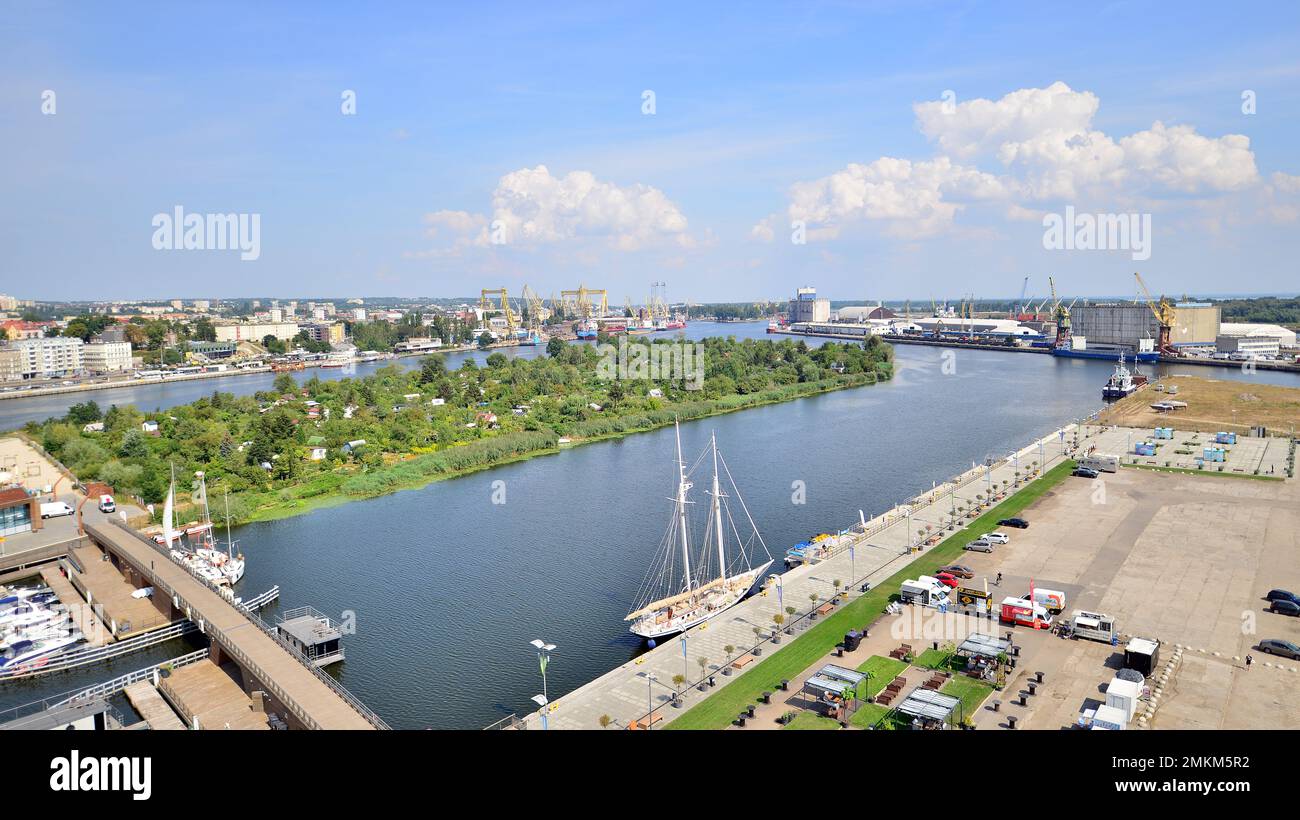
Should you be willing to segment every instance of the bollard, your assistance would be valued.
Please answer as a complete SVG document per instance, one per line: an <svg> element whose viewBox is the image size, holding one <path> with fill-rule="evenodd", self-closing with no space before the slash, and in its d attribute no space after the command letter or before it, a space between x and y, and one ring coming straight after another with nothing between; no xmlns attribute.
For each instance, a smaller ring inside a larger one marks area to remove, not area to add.
<svg viewBox="0 0 1300 820"><path fill-rule="evenodd" d="M932 641L932 647L935 651L939 649L939 643L936 639L935 641Z"/></svg>
<svg viewBox="0 0 1300 820"><path fill-rule="evenodd" d="M749 718L754 717L756 707L753 705L748 706L746 711Z"/></svg>
<svg viewBox="0 0 1300 820"><path fill-rule="evenodd" d="M1023 707L1023 706L1027 706L1027 695L1021 692L1019 700L1019 705Z"/></svg>
<svg viewBox="0 0 1300 820"><path fill-rule="evenodd" d="M1008 716L1008 721L1009 725L1008 728L1014 730L1016 727L1017 718L1014 716Z"/></svg>
<svg viewBox="0 0 1300 820"><path fill-rule="evenodd" d="M1044 682L1044 674L1042 671L1038 671L1034 674L1036 674L1036 680L1039 684Z"/></svg>
<svg viewBox="0 0 1300 820"><path fill-rule="evenodd" d="M1036 688L1037 684L1032 681L1028 683L1028 695L1032 696L1036 695Z"/></svg>
<svg viewBox="0 0 1300 820"><path fill-rule="evenodd" d="M788 690L788 685L789 681L786 679L782 679L780 683L780 688L783 692Z"/></svg>
<svg viewBox="0 0 1300 820"><path fill-rule="evenodd" d="M993 701L992 709L995 713L1000 711L1001 700L998 700Z"/></svg>
<svg viewBox="0 0 1300 820"><path fill-rule="evenodd" d="M762 692L762 702L765 704L770 704L772 692L768 691Z"/></svg>

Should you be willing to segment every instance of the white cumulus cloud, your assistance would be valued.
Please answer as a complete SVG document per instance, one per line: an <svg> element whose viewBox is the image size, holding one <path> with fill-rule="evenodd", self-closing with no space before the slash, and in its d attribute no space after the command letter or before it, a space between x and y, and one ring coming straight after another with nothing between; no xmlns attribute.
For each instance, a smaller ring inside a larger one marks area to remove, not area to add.
<svg viewBox="0 0 1300 820"><path fill-rule="evenodd" d="M538 245L593 238L621 250L636 250L668 242L677 247L690 247L695 240L688 232L688 222L680 208L659 189L641 183L624 186L599 180L588 171L573 171L563 176L554 176L545 165L513 171L500 178L493 192L491 215L443 210L425 215L424 221L431 231L443 229L475 245L488 245L499 236L505 245Z"/></svg>

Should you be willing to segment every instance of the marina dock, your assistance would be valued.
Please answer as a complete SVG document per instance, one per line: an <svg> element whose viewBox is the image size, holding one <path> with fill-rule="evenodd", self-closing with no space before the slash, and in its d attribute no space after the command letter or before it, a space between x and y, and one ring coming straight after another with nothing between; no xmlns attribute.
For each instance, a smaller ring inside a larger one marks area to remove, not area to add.
<svg viewBox="0 0 1300 820"><path fill-rule="evenodd" d="M851 601L864 583L874 586L925 554L924 549L952 533L948 527L962 528L993 507L999 497L1024 485L1032 469L1040 474L1067 458L1077 427L1071 424L990 465L978 465L906 503L872 518L838 538L825 559L796 567L724 614L661 644L572 692L554 699L546 710L546 729L599 729L602 716L609 717L611 728L661 728L721 687L817 622L811 613L829 614L835 606L827 606L838 591ZM542 729L542 712L533 712L521 719L500 724L510 728ZM772 642L776 614L786 616L780 645ZM687 681L678 688L672 680L680 674ZM681 706L673 706L674 690L681 695ZM707 670L702 671L698 658L708 659ZM795 607L795 614L787 616L786 607ZM927 544L918 552L912 545Z"/></svg>
<svg viewBox="0 0 1300 820"><path fill-rule="evenodd" d="M150 540L122 526L114 524L86 525L87 534L107 558L101 562L116 566L134 587L154 586L153 602L165 618L191 620L210 640L210 660L175 672L172 692L185 701L191 683L205 693L203 703L192 703L190 714L225 716L224 705L235 702L234 690L238 690L246 710L253 691L265 693L265 710L285 717L290 725L305 729L366 729L387 728L386 724L338 683L314 667L280 640L269 626L176 563ZM218 667L228 664L236 665L243 688ZM207 672L190 672L191 668L210 667L229 681L229 686Z"/></svg>

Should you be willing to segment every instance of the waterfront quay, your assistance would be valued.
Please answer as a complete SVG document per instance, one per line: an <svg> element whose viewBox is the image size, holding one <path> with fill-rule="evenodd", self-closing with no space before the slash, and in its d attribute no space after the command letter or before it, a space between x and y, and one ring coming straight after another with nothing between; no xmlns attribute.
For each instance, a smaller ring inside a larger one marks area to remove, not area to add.
<svg viewBox="0 0 1300 820"><path fill-rule="evenodd" d="M926 554L925 550L989 512L1005 496L1072 455L1078 444L1078 427L1072 423L991 464L979 465L886 512L850 527L835 537L824 559L786 571L739 605L681 636L671 637L645 653L522 718L501 720L494 728L543 729L573 729L598 729L606 716L611 728L661 728L738 677L752 663L757 663L837 608L832 600L839 593L840 605L860 595L864 583L869 589ZM777 614L786 618L776 643L772 638ZM783 558L784 547L770 545L778 562ZM562 647L554 654L553 663L562 663ZM681 675L685 681L674 685L674 677Z"/></svg>

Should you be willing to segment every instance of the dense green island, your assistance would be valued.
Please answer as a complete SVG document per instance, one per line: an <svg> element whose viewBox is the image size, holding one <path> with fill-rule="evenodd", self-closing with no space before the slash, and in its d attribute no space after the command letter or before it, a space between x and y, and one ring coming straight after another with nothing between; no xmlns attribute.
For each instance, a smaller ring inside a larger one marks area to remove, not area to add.
<svg viewBox="0 0 1300 820"><path fill-rule="evenodd" d="M552 342L545 357L530 360L492 353L483 367L468 359L457 370L448 370L443 356L429 356L417 370L388 366L369 376L330 381L313 377L299 384L286 372L276 377L274 390L244 397L218 392L189 404L155 412L115 406L103 411L92 401L72 406L65 417L27 425L23 431L84 481L101 480L122 493L156 505L164 499L173 469L182 488L198 470L206 472L214 519L224 523L222 496L228 492L231 523L284 517L348 499L370 497L556 450L563 446L655 429L672 423L887 380L893 375L892 348L878 339L809 348L802 340L704 339L702 380L675 378L609 378L608 348ZM682 342L631 339L624 352L628 360L682 350ZM181 521L195 518L197 509L181 510Z"/></svg>

